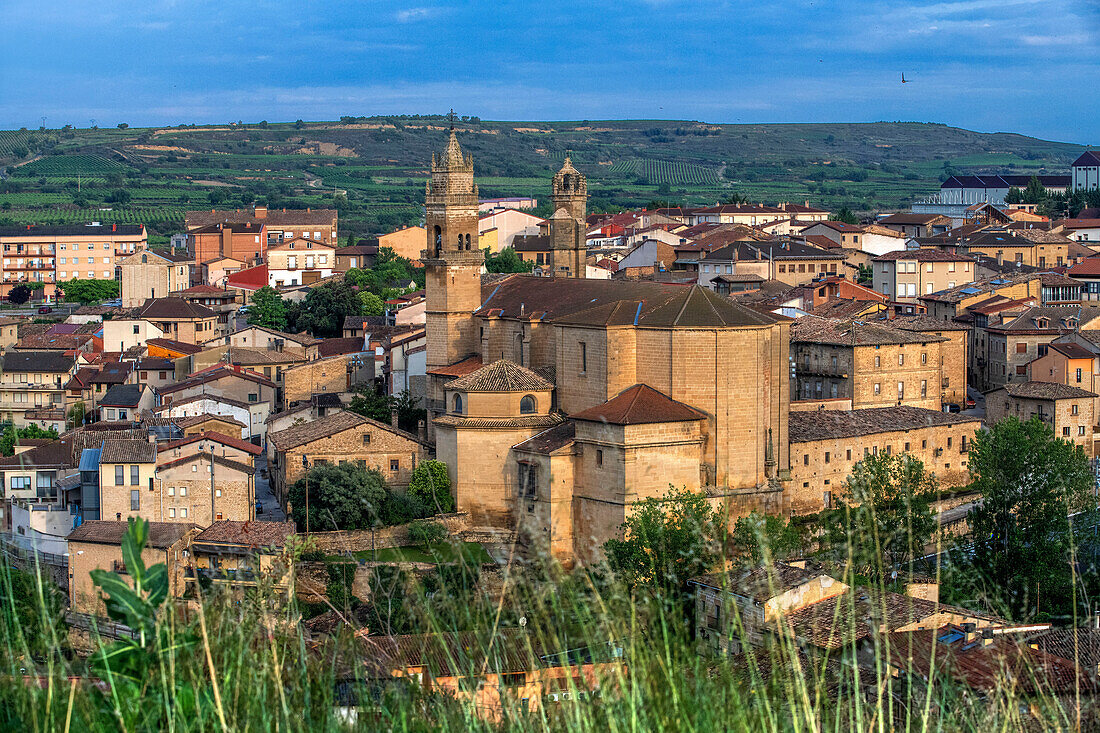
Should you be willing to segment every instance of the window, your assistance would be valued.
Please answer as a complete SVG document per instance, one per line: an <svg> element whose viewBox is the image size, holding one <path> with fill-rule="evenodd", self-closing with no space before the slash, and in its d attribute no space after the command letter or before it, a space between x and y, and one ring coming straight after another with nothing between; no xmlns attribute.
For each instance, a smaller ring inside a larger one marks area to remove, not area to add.
<svg viewBox="0 0 1100 733"><path fill-rule="evenodd" d="M921 380L921 398L927 398L927 380Z"/></svg>
<svg viewBox="0 0 1100 733"><path fill-rule="evenodd" d="M904 446L904 451L909 453L910 449L910 443L905 441Z"/></svg>
<svg viewBox="0 0 1100 733"><path fill-rule="evenodd" d="M179 489L179 493L180 497L184 497L187 496L187 487L180 487Z"/></svg>
<svg viewBox="0 0 1100 733"><path fill-rule="evenodd" d="M1016 344L1016 353L1021 354L1027 354L1027 344L1023 342Z"/></svg>
<svg viewBox="0 0 1100 733"><path fill-rule="evenodd" d="M1074 415L1078 415L1079 413L1079 407L1077 404L1073 404L1071 408L1071 414Z"/></svg>
<svg viewBox="0 0 1100 733"><path fill-rule="evenodd" d="M922 440L921 443L921 447L922 449L926 449L927 447L927 440Z"/></svg>
<svg viewBox="0 0 1100 733"><path fill-rule="evenodd" d="M597 449L596 454L596 463L597 467L603 467L603 453L602 449Z"/></svg>
<svg viewBox="0 0 1100 733"><path fill-rule="evenodd" d="M804 457L804 465L808 466L809 462L809 456L808 454L804 454L803 459Z"/></svg>
<svg viewBox="0 0 1100 733"><path fill-rule="evenodd" d="M181 508L180 511L180 517L185 519L188 515L188 509L186 508Z"/></svg>
<svg viewBox="0 0 1100 733"><path fill-rule="evenodd" d="M877 355L876 355L874 359L875 369L880 368L881 364L881 357Z"/></svg>
<svg viewBox="0 0 1100 733"><path fill-rule="evenodd" d="M1078 427L1078 435L1083 437L1086 433L1086 427L1082 425Z"/></svg>
<svg viewBox="0 0 1100 733"><path fill-rule="evenodd" d="M501 685L507 687L516 687L524 685L526 682L526 672L519 672L517 673L506 673L501 675Z"/></svg>
<svg viewBox="0 0 1100 733"><path fill-rule="evenodd" d="M881 383L874 383L873 393L877 396L880 395L881 389Z"/></svg>
<svg viewBox="0 0 1100 733"><path fill-rule="evenodd" d="M1025 376L1027 371L1026 365L1018 365L1016 368L1016 374L1019 376Z"/></svg>
<svg viewBox="0 0 1100 733"><path fill-rule="evenodd" d="M215 492L215 498L219 498L223 495L221 489L216 489Z"/></svg>
<svg viewBox="0 0 1100 733"><path fill-rule="evenodd" d="M1082 369L1077 367L1076 372L1076 380L1077 384L1082 382Z"/></svg>
<svg viewBox="0 0 1100 733"><path fill-rule="evenodd" d="M363 433L362 439L363 445L370 445L371 441L371 433Z"/></svg>
<svg viewBox="0 0 1100 733"><path fill-rule="evenodd" d="M846 459L847 461L851 461L852 454L851 449L847 449L846 452Z"/></svg>
<svg viewBox="0 0 1100 733"><path fill-rule="evenodd" d="M140 470L138 465L130 465L130 485L138 485L140 482L140 475L139 477Z"/></svg>
<svg viewBox="0 0 1100 733"><path fill-rule="evenodd" d="M176 512L175 508L169 508L168 513L169 518L175 518L176 514Z"/></svg>
<svg viewBox="0 0 1100 733"><path fill-rule="evenodd" d="M922 352L921 357L921 364L923 365L927 364L927 354L926 352Z"/></svg>
<svg viewBox="0 0 1100 733"><path fill-rule="evenodd" d="M140 490L131 490L130 497L131 511L140 511Z"/></svg>
<svg viewBox="0 0 1100 733"><path fill-rule="evenodd" d="M1071 432L1070 427L1066 426L1067 427L1063 427L1063 436L1068 437L1070 437Z"/></svg>
<svg viewBox="0 0 1100 733"><path fill-rule="evenodd" d="M587 357L586 342L579 342L580 349L581 367L581 372L582 374L586 373L587 369Z"/></svg>
<svg viewBox="0 0 1100 733"><path fill-rule="evenodd" d="M125 467L121 465L115 465L115 485L120 486L125 484Z"/></svg>
<svg viewBox="0 0 1100 733"><path fill-rule="evenodd" d="M534 397L530 395L527 395L522 398L520 402L520 410L521 414L534 414L536 411L536 401Z"/></svg>
<svg viewBox="0 0 1100 733"><path fill-rule="evenodd" d="M463 414L463 399L461 394L456 393L453 397L452 406L452 411L456 414Z"/></svg>
<svg viewBox="0 0 1100 733"><path fill-rule="evenodd" d="M904 399L904 382L899 381L897 384L897 391L898 399Z"/></svg>
<svg viewBox="0 0 1100 733"><path fill-rule="evenodd" d="M899 352L898 361L899 366L903 366L904 364L904 354L900 353Z"/></svg>
<svg viewBox="0 0 1100 733"><path fill-rule="evenodd" d="M256 393L249 393L248 396L248 400L251 404L252 403L258 402L258 394Z"/></svg>
<svg viewBox="0 0 1100 733"><path fill-rule="evenodd" d="M399 459L390 459L390 468L391 472L397 472L400 468L400 464Z"/></svg>
<svg viewBox="0 0 1100 733"><path fill-rule="evenodd" d="M524 499L532 500L536 498L537 492L537 464L526 462L520 462L518 465L518 484L519 496Z"/></svg>
<svg viewBox="0 0 1100 733"><path fill-rule="evenodd" d="M824 461L826 464L830 463L830 452L826 451L824 454Z"/></svg>
<svg viewBox="0 0 1100 733"><path fill-rule="evenodd" d="M11 479L11 490L29 490L31 487L30 477L24 476L13 476Z"/></svg>
<svg viewBox="0 0 1100 733"><path fill-rule="evenodd" d="M952 437L948 436L947 439L946 444L949 449L952 445Z"/></svg>

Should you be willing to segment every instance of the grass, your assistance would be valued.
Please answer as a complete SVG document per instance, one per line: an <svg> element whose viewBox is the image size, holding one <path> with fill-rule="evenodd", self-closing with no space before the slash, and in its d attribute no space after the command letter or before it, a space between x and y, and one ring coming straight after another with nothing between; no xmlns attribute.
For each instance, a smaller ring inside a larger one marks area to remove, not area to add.
<svg viewBox="0 0 1100 733"><path fill-rule="evenodd" d="M492 558L480 543L472 542L450 543L446 542L431 546L426 550L419 546L410 546L394 548L381 548L376 551L366 550L353 552L353 556L358 560L376 560L382 562L412 562L437 564L457 562L461 560L470 563L479 564L492 562ZM340 556L331 556L327 559L337 560L344 559Z"/></svg>

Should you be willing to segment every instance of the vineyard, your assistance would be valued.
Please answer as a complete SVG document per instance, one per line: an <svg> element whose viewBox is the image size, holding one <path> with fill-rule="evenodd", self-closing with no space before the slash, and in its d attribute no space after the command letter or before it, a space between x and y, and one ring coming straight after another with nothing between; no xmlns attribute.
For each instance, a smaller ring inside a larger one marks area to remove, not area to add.
<svg viewBox="0 0 1100 733"><path fill-rule="evenodd" d="M667 183L671 185L696 185L711 186L719 184L717 172L713 169L688 163L636 158L616 162L610 168L609 173L620 177L633 176L644 179L652 184Z"/></svg>
<svg viewBox="0 0 1100 733"><path fill-rule="evenodd" d="M53 225L62 224L77 224L94 222L157 225L173 225L182 224L184 220L184 209L178 209L162 207L123 207L115 209L83 208L69 206L65 207L26 209L16 208L0 210L0 219L10 219L20 225L25 224Z"/></svg>
<svg viewBox="0 0 1100 733"><path fill-rule="evenodd" d="M0 156L10 155L17 148L26 148L28 142L29 132L25 130L19 131L0 131Z"/></svg>
<svg viewBox="0 0 1100 733"><path fill-rule="evenodd" d="M55 155L42 158L15 169L14 175L32 177L49 177L104 176L115 172L122 173L132 169L123 164L98 155L84 154L74 154L70 155Z"/></svg>

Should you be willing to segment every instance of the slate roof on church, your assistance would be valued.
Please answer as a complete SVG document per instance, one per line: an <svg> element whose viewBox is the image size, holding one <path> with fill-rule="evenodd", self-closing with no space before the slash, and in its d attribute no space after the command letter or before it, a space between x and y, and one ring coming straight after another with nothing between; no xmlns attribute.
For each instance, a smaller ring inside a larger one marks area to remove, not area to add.
<svg viewBox="0 0 1100 733"><path fill-rule="evenodd" d="M692 421L706 418L705 414L681 402L675 400L645 384L635 384L605 403L587 409L572 415L572 419L621 425Z"/></svg>
<svg viewBox="0 0 1100 733"><path fill-rule="evenodd" d="M629 281L552 278L516 275L483 288L485 300L475 315L593 326L631 326L665 328L673 327L696 328L765 326L787 319L782 316L756 311L702 287L643 281Z"/></svg>
<svg viewBox="0 0 1100 733"><path fill-rule="evenodd" d="M553 390L553 384L532 371L513 362L501 359L446 384L447 390L456 389L471 392L520 392Z"/></svg>

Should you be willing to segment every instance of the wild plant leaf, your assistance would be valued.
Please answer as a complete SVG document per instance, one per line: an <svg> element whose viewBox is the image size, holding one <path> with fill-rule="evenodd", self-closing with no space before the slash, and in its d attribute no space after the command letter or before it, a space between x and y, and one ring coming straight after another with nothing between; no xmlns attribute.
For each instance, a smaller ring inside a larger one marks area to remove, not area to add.
<svg viewBox="0 0 1100 733"><path fill-rule="evenodd" d="M113 677L122 677L140 683L146 663L146 655L144 649L131 640L120 640L110 645L102 647L93 654L89 661L96 672L105 679L109 679Z"/></svg>
<svg viewBox="0 0 1100 733"><path fill-rule="evenodd" d="M134 588L139 595L142 593L145 583L145 566L140 554L146 543L149 524L146 520L130 518L127 531L123 538L121 548L124 562L128 573L133 578Z"/></svg>
<svg viewBox="0 0 1100 733"><path fill-rule="evenodd" d="M90 571L90 576L95 584L101 588L108 596L105 600L105 604L108 614L113 620L125 623L132 628L141 625L148 615L148 607L145 602L117 573L98 569Z"/></svg>

